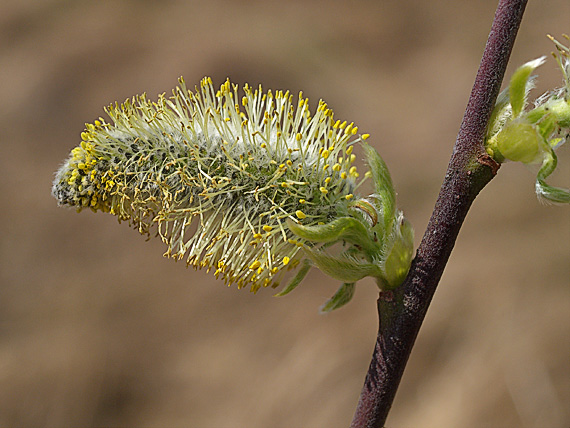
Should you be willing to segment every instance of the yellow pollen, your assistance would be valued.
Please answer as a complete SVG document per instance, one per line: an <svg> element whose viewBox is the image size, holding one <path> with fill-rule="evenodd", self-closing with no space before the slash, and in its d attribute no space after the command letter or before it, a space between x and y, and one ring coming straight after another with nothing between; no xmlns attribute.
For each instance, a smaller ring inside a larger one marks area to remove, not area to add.
<svg viewBox="0 0 570 428"><path fill-rule="evenodd" d="M283 265L287 265L290 261L290 258L286 256L283 259Z"/></svg>
<svg viewBox="0 0 570 428"><path fill-rule="evenodd" d="M296 215L299 219L303 219L307 217L306 216L301 210L297 210L295 214L296 214Z"/></svg>
<svg viewBox="0 0 570 428"><path fill-rule="evenodd" d="M269 232L273 229L272 226L266 225L264 225L263 228L264 231Z"/></svg>
<svg viewBox="0 0 570 428"><path fill-rule="evenodd" d="M258 269L261 265L261 262L258 260L257 260L253 262L249 267L250 270L254 270Z"/></svg>

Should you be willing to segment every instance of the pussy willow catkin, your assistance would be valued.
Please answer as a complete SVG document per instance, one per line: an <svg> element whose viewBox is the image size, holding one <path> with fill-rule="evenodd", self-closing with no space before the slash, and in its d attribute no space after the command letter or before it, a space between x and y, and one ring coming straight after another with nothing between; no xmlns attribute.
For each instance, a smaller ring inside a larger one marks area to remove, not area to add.
<svg viewBox="0 0 570 428"><path fill-rule="evenodd" d="M204 78L194 92L188 91L182 79L171 97L161 96L154 103L142 95L105 109L111 122L100 119L86 126L81 142L57 173L52 191L59 204L107 212L129 222L143 234L149 234L153 226L169 248L164 255L186 260L189 265L210 270L230 284L236 283L239 288L250 285L253 292L264 286L277 286L285 270L295 268L304 256L300 250L304 240L294 237L285 224L288 218L307 226L325 223L346 214L349 204L362 180L354 164L353 145L368 136L359 134L356 125L334 120L332 110L321 100L314 115L309 111L308 100L300 93L296 104L290 92L265 92L245 85L244 96L239 99L237 86L227 81L216 91L210 78Z"/></svg>

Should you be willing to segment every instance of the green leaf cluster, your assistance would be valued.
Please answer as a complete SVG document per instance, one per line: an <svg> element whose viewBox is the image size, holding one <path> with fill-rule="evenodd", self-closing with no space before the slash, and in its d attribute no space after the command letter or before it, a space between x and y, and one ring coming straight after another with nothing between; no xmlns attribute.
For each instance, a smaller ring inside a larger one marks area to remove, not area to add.
<svg viewBox="0 0 570 428"><path fill-rule="evenodd" d="M291 282L279 295L286 295L295 288L313 265L328 275L343 282L333 297L324 304L320 311L327 312L339 308L350 301L354 294L356 281L369 276L375 278L381 290L393 289L400 285L407 275L413 256L413 230L410 224L396 207L394 189L389 171L384 161L370 144L362 143L370 169L369 173L374 185L374 193L368 197L355 200L349 205L346 215L325 224L306 226L288 219L287 226L296 236L313 245L301 244L308 258ZM346 249L337 255L328 251L334 243L344 242Z"/></svg>
<svg viewBox="0 0 570 428"><path fill-rule="evenodd" d="M499 96L491 117L485 143L487 151L497 162L512 161L540 165L536 178L535 189L539 198L556 203L570 203L570 190L552 186L546 183L546 178L551 175L557 165L555 150L570 138L570 69L569 48L553 39L558 52L553 54L564 75L564 87L545 94L536 100L534 108L527 109L529 93L533 86L532 72L545 62L545 57L528 62L520 67L513 73L508 86Z"/></svg>

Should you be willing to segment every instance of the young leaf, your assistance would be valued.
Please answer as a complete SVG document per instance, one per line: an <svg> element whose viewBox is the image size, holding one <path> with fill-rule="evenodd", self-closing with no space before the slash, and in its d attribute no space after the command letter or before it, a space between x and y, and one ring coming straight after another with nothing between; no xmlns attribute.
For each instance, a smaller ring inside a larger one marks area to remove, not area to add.
<svg viewBox="0 0 570 428"><path fill-rule="evenodd" d="M321 271L333 278L346 282L355 282L367 276L382 277L383 275L381 268L376 264L360 261L356 259L343 256L337 257L329 255L319 250L314 250L305 246L303 248L308 256Z"/></svg>
<svg viewBox="0 0 570 428"><path fill-rule="evenodd" d="M294 234L306 240L318 243L330 243L342 240L357 245L365 251L373 254L379 250L379 246L371 239L367 229L359 220L351 217L342 217L329 223L322 225L307 226L288 220L287 225Z"/></svg>
<svg viewBox="0 0 570 428"><path fill-rule="evenodd" d="M320 309L320 313L327 313L339 308L343 306L347 303L353 298L355 290L355 283L344 283L337 291L332 298L327 301Z"/></svg>
<svg viewBox="0 0 570 428"><path fill-rule="evenodd" d="M409 270L413 256L413 250L414 236L413 229L410 223L401 214L392 247L389 251L384 264L384 276L386 280L386 284L387 288L393 289L401 284L405 278Z"/></svg>
<svg viewBox="0 0 570 428"><path fill-rule="evenodd" d="M395 199L395 192L388 168L383 160L373 147L365 143L361 143L365 152L372 176L375 189L375 193L379 196L379 201L381 205L381 210L383 230L386 231L390 230L392 221L394 220L396 208Z"/></svg>
<svg viewBox="0 0 570 428"><path fill-rule="evenodd" d="M517 69L511 78L509 88L510 103L512 107L514 117L517 117L522 111L526 103L526 98L529 87L529 79L532 72L545 61L546 57L542 57L528 62Z"/></svg>
<svg viewBox="0 0 570 428"><path fill-rule="evenodd" d="M570 203L570 190L556 187L549 185L543 180L553 172L556 167L557 162L557 158L553 150L549 150L544 156L543 164L537 176L535 187L536 192L538 197L550 202L559 203Z"/></svg>
<svg viewBox="0 0 570 428"><path fill-rule="evenodd" d="M522 162L526 164L535 162L541 157L544 144L544 139L537 131L536 127L528 123L519 121L516 119L507 124L496 136L496 145L504 158L514 161Z"/></svg>
<svg viewBox="0 0 570 428"><path fill-rule="evenodd" d="M310 269L311 268L311 264L310 260L306 259L303 262L303 264L295 276L284 289L280 292L274 295L276 297L284 296L294 290L300 283L304 278Z"/></svg>

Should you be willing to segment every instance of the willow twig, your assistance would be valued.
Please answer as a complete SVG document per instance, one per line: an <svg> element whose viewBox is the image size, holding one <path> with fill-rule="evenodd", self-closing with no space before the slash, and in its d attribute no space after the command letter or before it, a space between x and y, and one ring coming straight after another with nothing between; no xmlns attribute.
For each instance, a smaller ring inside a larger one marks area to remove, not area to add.
<svg viewBox="0 0 570 428"><path fill-rule="evenodd" d="M476 78L442 186L432 215L406 280L400 287L393 291L381 293L378 300L379 326L377 341L353 421L351 427L381 427L385 422L417 335L451 252L462 224L473 201L482 188L495 176L499 166L486 152L483 146L485 131L498 94L527 0L500 0Z"/></svg>

